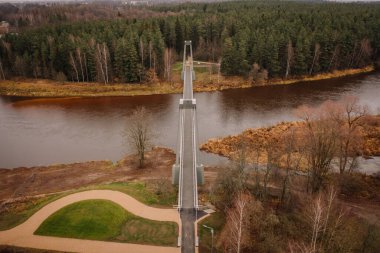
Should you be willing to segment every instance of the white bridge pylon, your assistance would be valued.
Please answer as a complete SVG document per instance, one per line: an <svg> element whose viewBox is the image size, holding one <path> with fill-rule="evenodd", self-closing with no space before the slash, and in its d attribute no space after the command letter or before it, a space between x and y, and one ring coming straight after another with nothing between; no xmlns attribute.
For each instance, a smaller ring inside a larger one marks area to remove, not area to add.
<svg viewBox="0 0 380 253"><path fill-rule="evenodd" d="M183 83L183 96L179 102L179 118L178 139L176 157L176 162L173 166L172 173L172 183L178 185L179 190L178 195L178 210L187 209L199 209L197 184L203 184L204 179L203 166L198 160L198 140L196 106L196 100L193 96L193 80L195 80L195 73L193 69L193 58L191 41L185 41L184 49L182 75Z"/></svg>

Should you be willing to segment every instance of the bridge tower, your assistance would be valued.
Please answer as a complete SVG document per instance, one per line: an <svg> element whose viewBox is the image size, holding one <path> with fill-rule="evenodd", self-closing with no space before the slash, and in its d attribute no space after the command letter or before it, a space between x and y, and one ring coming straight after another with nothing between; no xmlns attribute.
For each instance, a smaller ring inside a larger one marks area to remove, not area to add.
<svg viewBox="0 0 380 253"><path fill-rule="evenodd" d="M181 165L183 166L181 159L183 156L184 147L183 146L187 144L184 142L184 138L183 127L184 129L183 118L184 110L191 110L194 115L193 124L192 123L193 133L193 153L194 151L193 157L196 173L196 180L198 184L204 184L204 171L203 166L197 159L199 155L198 144L198 131L196 113L196 100L193 96L193 80L195 80L195 73L193 67L193 61L192 46L191 41L185 41L184 47L183 60L183 69L182 67L181 77L184 82L183 89L183 96L179 102L179 124L178 137L176 157L176 162L173 166L172 171L172 183L176 185L180 185L181 169Z"/></svg>
<svg viewBox="0 0 380 253"><path fill-rule="evenodd" d="M193 59L191 41L185 41L184 48L182 76L183 82L183 95L179 102L179 120L178 139L176 157L176 161L172 169L172 183L178 185L178 203L177 208L181 215L182 229L181 236L178 241L178 246L181 246L181 253L194 253L198 243L198 238L196 238L196 233L194 223L197 220L199 207L198 200L198 184L203 184L204 178L203 165L198 162L198 140L196 106L196 100L193 96L193 81L195 78L195 73L193 69Z"/></svg>

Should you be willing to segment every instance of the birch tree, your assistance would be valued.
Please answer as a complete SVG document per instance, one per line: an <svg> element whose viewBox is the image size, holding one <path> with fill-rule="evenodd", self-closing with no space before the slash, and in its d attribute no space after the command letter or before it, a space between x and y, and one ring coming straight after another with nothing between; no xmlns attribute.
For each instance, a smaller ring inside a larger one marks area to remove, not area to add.
<svg viewBox="0 0 380 253"><path fill-rule="evenodd" d="M314 50L314 54L312 63L309 73L309 75L312 75L315 67L317 64L319 60L320 52L320 45L321 44L317 43L316 42Z"/></svg>
<svg viewBox="0 0 380 253"><path fill-rule="evenodd" d="M334 187L330 187L326 193L320 193L313 199L311 203L308 207L306 211L306 216L309 223L310 232L310 242L308 246L303 247L304 249L308 249L310 253L323 252L331 252L337 233L341 232L342 227L346 216L346 210L338 206L336 200L337 195L337 191Z"/></svg>
<svg viewBox="0 0 380 253"><path fill-rule="evenodd" d="M291 66L293 62L294 51L291 40L289 40L287 47L287 59L286 68L285 79L287 79L288 75L289 75L291 70Z"/></svg>
<svg viewBox="0 0 380 253"><path fill-rule="evenodd" d="M233 207L228 210L227 215L227 222L225 226L225 230L223 231L225 240L225 246L230 252L239 253L245 248L249 241L248 235L249 215L249 208L252 201L252 197L246 193L240 192L236 197Z"/></svg>
<svg viewBox="0 0 380 253"><path fill-rule="evenodd" d="M173 53L173 49L171 48L166 48L164 54L164 76L167 81L171 83L172 81L172 66L175 61L175 56Z"/></svg>
<svg viewBox="0 0 380 253"><path fill-rule="evenodd" d="M76 65L76 61L75 60L72 52L69 53L70 59L70 64L72 67L75 73L76 81L79 82L79 73Z"/></svg>
<svg viewBox="0 0 380 253"><path fill-rule="evenodd" d="M97 73L98 81L104 82L104 84L108 84L109 82L109 61L110 61L109 57L109 53L107 45L104 43L102 44L96 44L95 53L97 69Z"/></svg>

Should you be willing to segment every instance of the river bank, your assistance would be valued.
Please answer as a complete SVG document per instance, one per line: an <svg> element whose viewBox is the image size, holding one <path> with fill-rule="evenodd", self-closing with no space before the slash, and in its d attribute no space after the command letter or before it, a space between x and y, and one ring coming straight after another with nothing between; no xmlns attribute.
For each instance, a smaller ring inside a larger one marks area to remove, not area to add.
<svg viewBox="0 0 380 253"><path fill-rule="evenodd" d="M248 162L255 162L258 154L258 163L267 163L267 153L266 149L269 147L270 149L279 148L282 155L279 160L287 158L284 157L287 150L282 150L285 141L290 129L293 129L295 136L294 138L299 139L297 133L301 132L305 125L303 122L293 121L295 122L282 122L273 126L253 129L248 129L237 135L233 135L225 137L209 139L207 142L201 145L201 150L228 158L231 160L237 160L241 154L242 147L245 147L245 156ZM366 117L361 126L360 130L362 141L362 156L369 158L373 156L380 156L380 115L372 115ZM301 163L300 170L304 167ZM295 154L299 151L291 151Z"/></svg>
<svg viewBox="0 0 380 253"><path fill-rule="evenodd" d="M0 188L3 189L0 193L0 202L6 199L13 198L19 198L26 195L30 196L64 191L95 184L126 180L165 178L170 178L171 174L171 168L175 161L175 155L173 151L167 148L154 147L151 151L146 152L146 164L144 168L138 169L136 155L127 155L122 159L115 163L111 161L95 161L81 162L69 164L61 164L46 166L22 167L11 169L0 169Z"/></svg>
<svg viewBox="0 0 380 253"><path fill-rule="evenodd" d="M153 84L118 84L106 85L95 83L79 83L69 82L61 83L53 80L39 79L24 79L6 80L0 81L0 95L5 96L36 97L91 97L114 96L137 96L142 95L165 94L182 93L182 83L179 73L174 73L172 83L165 82L161 82ZM360 69L354 69L342 70L311 76L303 76L284 80L282 79L271 79L260 84L251 83L242 77L219 77L214 74L210 75L204 72L200 72L196 74L197 78L194 82L194 92L204 92L229 89L248 88L257 86L288 85L301 82L306 82L338 78L372 72L376 69L372 66L368 66Z"/></svg>

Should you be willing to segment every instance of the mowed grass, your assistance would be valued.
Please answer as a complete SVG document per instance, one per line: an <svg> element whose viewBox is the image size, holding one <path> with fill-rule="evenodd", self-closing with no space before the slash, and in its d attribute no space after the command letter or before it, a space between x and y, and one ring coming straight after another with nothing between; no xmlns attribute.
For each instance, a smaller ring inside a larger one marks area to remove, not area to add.
<svg viewBox="0 0 380 253"><path fill-rule="evenodd" d="M132 242L140 244L160 245L171 246L177 246L178 228L177 224L173 222L163 222L145 219L135 216L135 218L129 220L123 225L120 236L116 238L119 241Z"/></svg>
<svg viewBox="0 0 380 253"><path fill-rule="evenodd" d="M25 221L44 206L49 203L61 197L57 195L51 195L49 196L31 200L25 203L22 203L17 206L14 206L1 212L0 217L0 231L12 228L24 222Z"/></svg>
<svg viewBox="0 0 380 253"><path fill-rule="evenodd" d="M177 192L175 189L171 189L171 191L166 194L159 194L161 195L156 194L151 182L117 182L109 184L91 187L89 188L111 190L119 191L131 196L141 202L147 205L157 207L165 208L172 207L176 204L177 198Z"/></svg>
<svg viewBox="0 0 380 253"><path fill-rule="evenodd" d="M66 192L29 200L28 201L16 204L7 208L0 213L0 231L10 229L22 223L43 207L48 204L58 199L73 193L89 190L110 190L119 191L129 195L141 202L150 206L170 208L176 203L176 191L174 190L165 194L156 195L154 188L150 182L118 182L116 183L106 184L90 186L77 189Z"/></svg>
<svg viewBox="0 0 380 253"><path fill-rule="evenodd" d="M211 251L212 241L211 231L203 226L204 225L211 227L214 229L214 247L213 252L223 252L223 251L217 248L217 242L221 232L225 223L225 216L220 212L215 212L208 217L203 220L198 224L199 238L199 242L200 242L199 246L200 252L209 252Z"/></svg>
<svg viewBox="0 0 380 253"><path fill-rule="evenodd" d="M114 238L118 235L124 222L128 217L128 215L124 209L118 205L110 201L102 200L85 200L67 206L61 209L46 219L37 230L34 234L42 235L46 235L64 237L71 237L84 239L107 240Z"/></svg>
<svg viewBox="0 0 380 253"><path fill-rule="evenodd" d="M72 238L96 240L111 241L116 241L133 243L166 246L175 246L176 244L178 231L177 224L173 222L165 222L148 220L134 215L130 213L117 204L106 200L85 200L67 206L58 211L45 220L34 234L40 235Z"/></svg>

